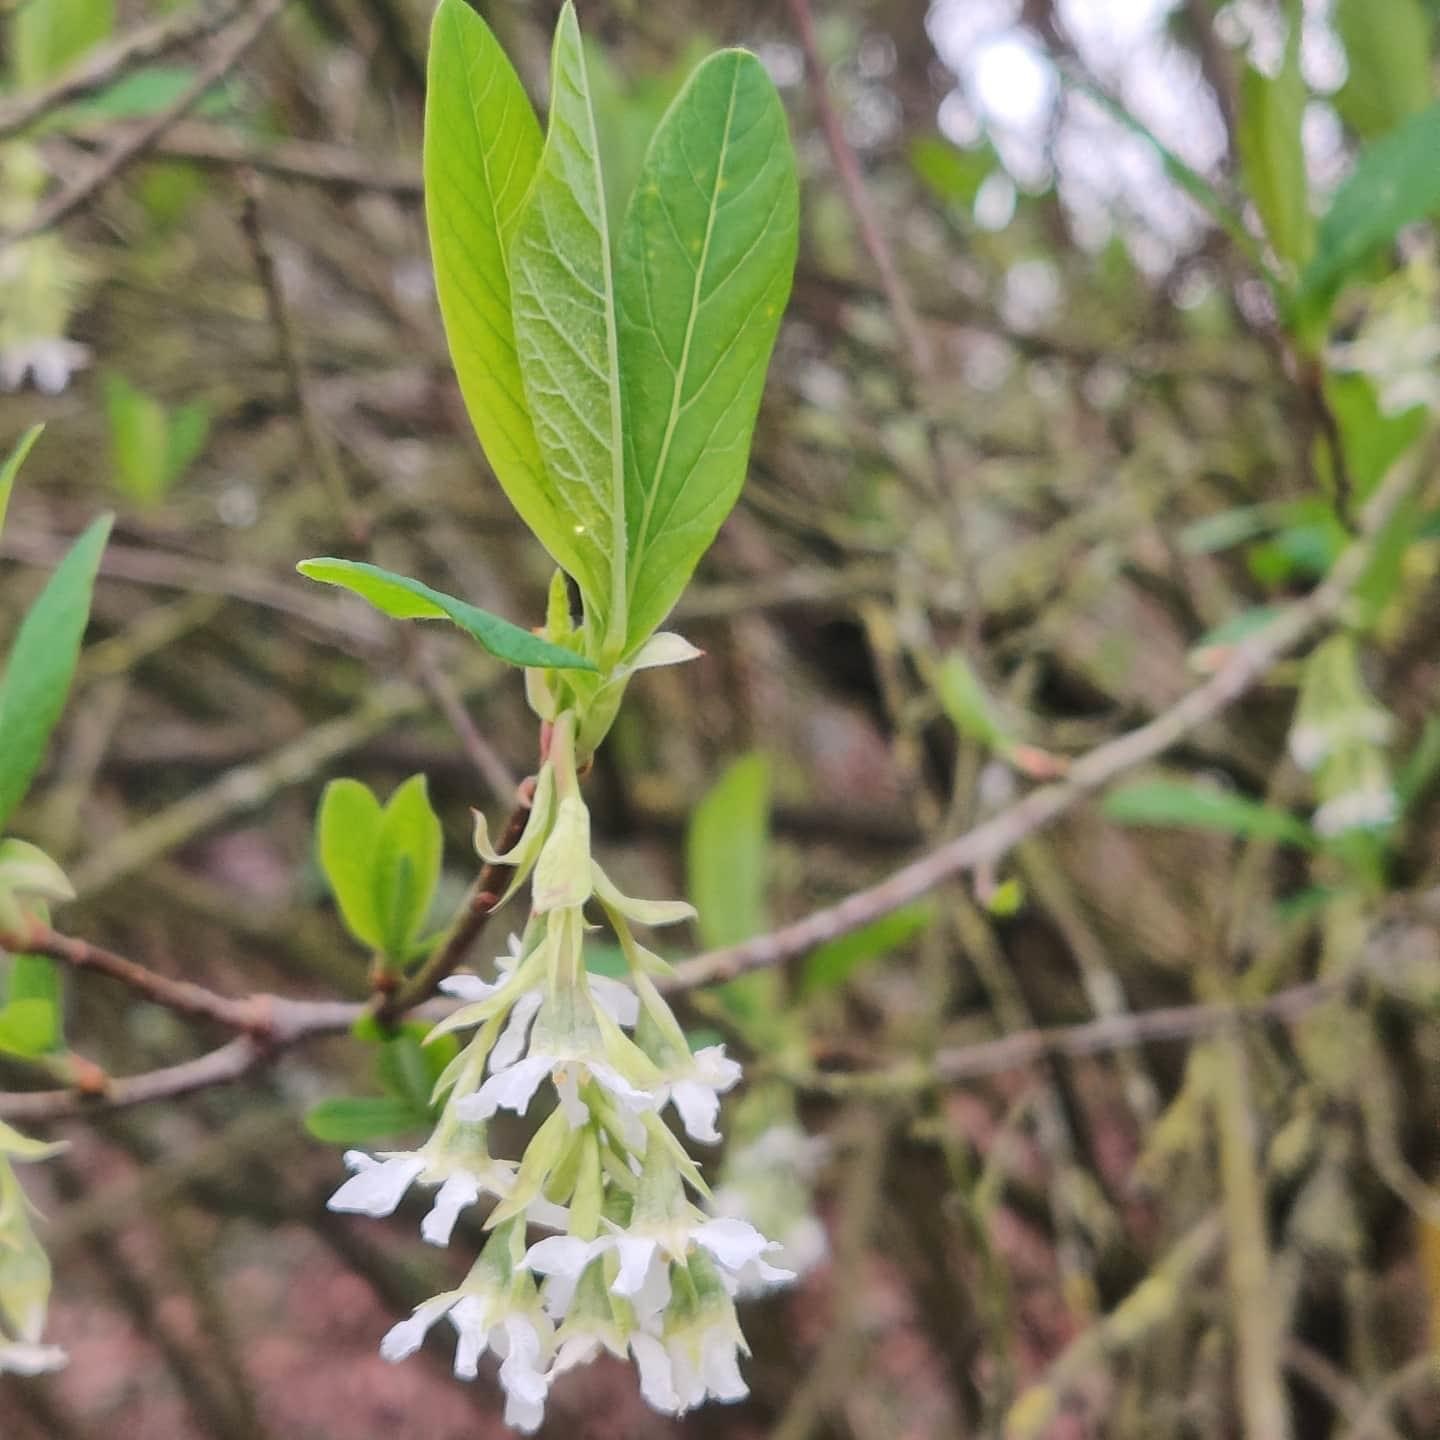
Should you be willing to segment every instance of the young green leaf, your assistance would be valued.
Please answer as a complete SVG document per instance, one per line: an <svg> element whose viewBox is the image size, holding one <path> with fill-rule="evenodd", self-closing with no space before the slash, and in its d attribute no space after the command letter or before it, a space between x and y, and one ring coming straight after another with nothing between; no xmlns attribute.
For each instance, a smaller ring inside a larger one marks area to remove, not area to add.
<svg viewBox="0 0 1440 1440"><path fill-rule="evenodd" d="M51 1052L62 1047L63 994L58 965L45 957L22 954L12 958L5 990L7 1003L35 1001L43 1002L50 1007L50 1026L41 1048L42 1053Z"/></svg>
<svg viewBox="0 0 1440 1440"><path fill-rule="evenodd" d="M610 245L597 137L578 22L568 0L555 31L548 132L536 175L510 245L512 301L517 347L529 408L561 520L568 526L576 564L569 566L584 594L592 640L617 653L625 636L626 516L620 368Z"/></svg>
<svg viewBox="0 0 1440 1440"><path fill-rule="evenodd" d="M382 1044L376 1062L380 1083L387 1094L406 1103L414 1112L427 1114L437 1076L429 1053L415 1034L408 1030L403 1030Z"/></svg>
<svg viewBox="0 0 1440 1440"><path fill-rule="evenodd" d="M412 579L364 562L324 557L299 562L296 569L308 578L350 590L390 617L405 619L449 619L497 658L521 667L595 670L595 664L574 652L549 642L501 618Z"/></svg>
<svg viewBox="0 0 1440 1440"><path fill-rule="evenodd" d="M697 927L703 945L714 949L742 941L764 930L769 852L770 766L767 756L756 752L736 760L701 800L688 827L686 853L688 889L698 911Z"/></svg>
<svg viewBox="0 0 1440 1440"><path fill-rule="evenodd" d="M430 908L440 876L443 844L442 826L430 805L425 775L415 775L396 790L383 811L373 860L372 883L376 918L384 952L389 959L402 963L408 958Z"/></svg>
<svg viewBox="0 0 1440 1440"><path fill-rule="evenodd" d="M807 958L801 984L802 993L808 995L838 988L847 982L860 968L897 950L925 931L935 921L936 911L933 904L918 903L903 907L849 934L819 947Z"/></svg>
<svg viewBox="0 0 1440 1440"><path fill-rule="evenodd" d="M38 998L12 999L0 1011L0 1052L32 1059L52 1050L57 1030L55 1007L47 1000Z"/></svg>
<svg viewBox="0 0 1440 1440"><path fill-rule="evenodd" d="M1440 206L1440 102L1436 102L1362 151L1351 174L1341 186L1319 226L1315 256L1302 276L1301 300L1309 310L1327 307L1345 280L1379 248L1391 242L1402 228L1435 213Z"/></svg>
<svg viewBox="0 0 1440 1440"><path fill-rule="evenodd" d="M3 531L8 502L18 473L33 446L43 431L43 423L31 427L24 433L0 466L0 531Z"/></svg>
<svg viewBox="0 0 1440 1440"><path fill-rule="evenodd" d="M1316 842L1309 828L1292 815L1242 796L1199 783L1160 780L1132 782L1109 792L1102 805L1106 817L1127 825L1187 828L1219 832L1241 838L1282 841L1309 848Z"/></svg>
<svg viewBox="0 0 1440 1440"><path fill-rule="evenodd" d="M1424 109L1433 97L1430 42L1433 25L1417 0L1338 0L1334 20L1346 53L1348 78L1336 97L1337 109L1349 125L1366 138L1379 135Z"/></svg>
<svg viewBox="0 0 1440 1440"><path fill-rule="evenodd" d="M102 387L109 428L111 455L118 487L129 498L141 504L152 504L163 498L168 487L167 454L169 447L169 417L160 402L131 384L123 375L112 373L105 376Z"/></svg>
<svg viewBox="0 0 1440 1440"><path fill-rule="evenodd" d="M43 3L22 4L9 19L8 48L12 57L12 78L19 89L36 88L55 78L88 50L111 35L115 20L115 0L43 0Z"/></svg>
<svg viewBox="0 0 1440 1440"><path fill-rule="evenodd" d="M362 943L374 949L382 949L383 935L376 904L374 877L375 861L384 815L374 795L364 784L350 778L331 781L323 793L318 815L317 834L319 859L347 928Z"/></svg>
<svg viewBox="0 0 1440 1440"><path fill-rule="evenodd" d="M305 1127L314 1138L331 1144L358 1145L377 1139L399 1135L426 1127L430 1119L428 1110L418 1110L407 1101L390 1096L375 1097L335 1097L319 1102L305 1116Z"/></svg>
<svg viewBox="0 0 1440 1440"><path fill-rule="evenodd" d="M1248 191L1255 204L1275 253L1297 271L1308 261L1314 249L1314 222L1310 212L1301 125L1308 94L1300 67L1298 17L1292 16L1290 37L1280 71L1273 79L1252 67L1247 68L1241 80L1241 101L1238 139L1241 162Z"/></svg>
<svg viewBox="0 0 1440 1440"><path fill-rule="evenodd" d="M0 829L23 797L41 760L68 693L88 619L94 580L112 521L108 515L97 518L73 545L21 623L0 682Z"/></svg>
<svg viewBox="0 0 1440 1440"><path fill-rule="evenodd" d="M442 0L435 15L430 44L423 159L426 212L440 306L452 360L470 419L494 472L512 504L559 565L575 576L587 593L597 582L589 552L580 540L544 464L527 401L516 345L508 251L515 224L539 163L543 142L538 121L513 66L485 22L461 0Z"/></svg>
<svg viewBox="0 0 1440 1440"><path fill-rule="evenodd" d="M785 112L769 76L754 55L734 50L718 53L699 66L657 129L631 201L619 245L616 288L620 309L620 362L624 391L628 613L627 653L645 640L667 615L739 494L771 352L792 283L798 236L798 189Z"/></svg>

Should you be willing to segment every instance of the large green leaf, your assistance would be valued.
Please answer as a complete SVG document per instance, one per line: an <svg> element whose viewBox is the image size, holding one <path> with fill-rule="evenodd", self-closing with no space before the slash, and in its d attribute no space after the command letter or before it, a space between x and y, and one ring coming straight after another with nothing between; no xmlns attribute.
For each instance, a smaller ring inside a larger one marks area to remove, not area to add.
<svg viewBox="0 0 1440 1440"><path fill-rule="evenodd" d="M841 987L862 967L899 949L929 928L936 918L936 907L931 902L918 902L895 911L857 930L819 947L806 959L802 982L802 993L809 995Z"/></svg>
<svg viewBox="0 0 1440 1440"><path fill-rule="evenodd" d="M574 524L545 469L528 406L516 347L508 244L539 162L543 143L539 123L509 59L485 23L460 0L440 0L430 44L423 161L426 211L439 301L451 355L469 415L490 464L512 504L559 565L574 575L587 592L596 582L590 551L577 540Z"/></svg>
<svg viewBox="0 0 1440 1440"><path fill-rule="evenodd" d="M88 619L94 580L113 519L108 514L97 519L73 545L21 623L0 682L0 829L17 806L37 770L68 693Z"/></svg>
<svg viewBox="0 0 1440 1440"><path fill-rule="evenodd" d="M590 661L570 650L547 641L499 617L417 581L367 563L327 557L301 561L296 569L308 578L350 590L390 617L405 619L448 619L465 631L495 657L521 667L596 669Z"/></svg>
<svg viewBox="0 0 1440 1440"><path fill-rule="evenodd" d="M625 490L620 372L610 247L597 136L579 28L572 5L567 3L555 31L548 133L532 189L521 214L510 249L513 318L525 392L557 508L569 530L576 561L572 569L584 595L592 638L614 659L623 645L626 559Z"/></svg>
<svg viewBox="0 0 1440 1440"><path fill-rule="evenodd" d="M0 466L0 532L3 530L8 503L16 477L31 449L45 428L42 423L29 428L21 437Z"/></svg>
<svg viewBox="0 0 1440 1440"><path fill-rule="evenodd" d="M628 536L628 650L641 643L669 612L739 494L771 351L790 290L798 241L798 196L793 153L783 107L766 71L753 55L735 50L718 53L699 66L657 129L629 207L619 247L616 288L620 307L620 361L624 383L626 528Z"/></svg>
<svg viewBox="0 0 1440 1440"><path fill-rule="evenodd" d="M1292 815L1243 796L1200 783L1158 780L1134 782L1109 791L1102 805L1107 818L1127 825L1187 828L1214 831L1242 838L1277 840L1311 848L1316 842L1310 829Z"/></svg>
<svg viewBox="0 0 1440 1440"><path fill-rule="evenodd" d="M1246 68L1240 87L1239 151L1246 187L1263 222L1267 236L1276 254L1297 271L1308 261L1314 249L1314 222L1309 209L1307 178L1301 132L1307 93L1300 67L1298 16L1292 16L1290 38L1280 72L1272 79L1253 67Z"/></svg>
<svg viewBox="0 0 1440 1440"><path fill-rule="evenodd" d="M1433 27L1417 0L1337 0L1335 22L1346 51L1348 76L1335 101L1342 116L1362 137L1378 136L1421 110L1434 98L1431 77L1430 35Z"/></svg>
<svg viewBox="0 0 1440 1440"><path fill-rule="evenodd" d="M1436 102L1362 151L1350 176L1341 186L1319 226L1316 253L1302 276L1302 301L1311 308L1324 308L1347 277L1406 226L1434 214L1440 206L1440 102Z"/></svg>

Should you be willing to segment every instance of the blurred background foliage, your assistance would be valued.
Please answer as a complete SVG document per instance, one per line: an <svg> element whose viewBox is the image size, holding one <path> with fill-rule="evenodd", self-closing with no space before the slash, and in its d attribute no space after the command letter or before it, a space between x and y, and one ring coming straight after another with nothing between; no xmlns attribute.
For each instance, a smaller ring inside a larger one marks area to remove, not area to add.
<svg viewBox="0 0 1440 1440"><path fill-rule="evenodd" d="M604 863L627 890L690 893L703 917L689 949L728 945L849 894L1174 704L1335 563L1387 476L1406 480L1339 630L1146 769L985 870L777 969L689 998L692 1029L720 1032L748 1061L739 1135L794 1115L828 1143L770 1174L776 1227L819 1217L829 1237L800 1286L750 1309L752 1399L670 1423L642 1409L625 1369L597 1366L555 1390L547 1435L1422 1437L1440 1430L1440 871L1439 508L1431 442L1440 390L1440 135L1432 0L667 0L583 0L613 211L622 209L650 131L697 54L724 42L756 48L785 95L803 168L803 251L743 497L676 618L707 659L643 677L590 782ZM471 880L468 806L502 814L534 759L534 728L516 684L457 636L414 637L292 574L297 558L350 548L528 624L543 617L547 567L484 468L449 369L425 256L418 167L428 0L291 0L220 75L206 69L258 6L231 0L7 0L0 8L0 450L45 420L0 540L0 635L98 508L118 511L69 717L15 829L61 860L79 892L66 928L223 991L365 996L369 964L321 883L314 817L326 782L356 775L384 798L419 772L445 828L442 901ZM339 1090L385 1087L392 1124L424 1111L415 1076L339 1040L293 1052L259 1078L170 1105L53 1127L69 1151L25 1175L58 1276L50 1331L73 1358L57 1377L0 1381L0 1434L23 1437L498 1436L494 1387L454 1384L443 1352L391 1369L373 1351L385 1320L436 1289L448 1258L323 1210L340 1158L304 1132L352 1138ZM104 979L67 986L67 1043L119 1075L183 1059L203 1041ZM1321 980L1277 1025L1209 1024L1176 1043L1121 1044L1128 1012L1281 996ZM960 1080L946 1059L1001 1034L1112 1021L1103 1054L1026 1059ZM554 3L480 4L540 102ZM49 978L13 963L9 1002L44 998ZM28 1083L21 1057L0 1058L8 1089Z"/></svg>

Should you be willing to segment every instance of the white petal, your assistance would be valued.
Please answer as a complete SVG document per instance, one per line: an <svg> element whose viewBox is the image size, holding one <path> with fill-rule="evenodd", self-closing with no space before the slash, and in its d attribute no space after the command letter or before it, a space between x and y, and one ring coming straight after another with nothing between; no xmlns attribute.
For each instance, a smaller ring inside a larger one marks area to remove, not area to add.
<svg viewBox="0 0 1440 1440"><path fill-rule="evenodd" d="M555 1081L558 1101L571 1129L578 1129L584 1126L590 1118L588 1107L579 1095L579 1084L574 1063L567 1063L557 1073Z"/></svg>
<svg viewBox="0 0 1440 1440"><path fill-rule="evenodd" d="M702 1366L704 1382L709 1393L717 1399L727 1402L738 1401L748 1395L748 1387L739 1371L737 1347L732 1337L719 1330L707 1333L702 1340Z"/></svg>
<svg viewBox="0 0 1440 1440"><path fill-rule="evenodd" d="M691 1232L691 1237L711 1254L719 1265L737 1273L743 1266L770 1250L779 1248L778 1243L767 1240L754 1226L740 1219L723 1218L702 1223Z"/></svg>
<svg viewBox="0 0 1440 1440"><path fill-rule="evenodd" d="M500 986L500 982L491 982L469 974L455 974L440 980L438 987L441 991L465 1003L477 1003L491 997Z"/></svg>
<svg viewBox="0 0 1440 1440"><path fill-rule="evenodd" d="M695 1141L706 1144L718 1144L722 1138L715 1125L720 1103L715 1090L697 1081L681 1081L671 1086L670 1098L681 1118L686 1133Z"/></svg>
<svg viewBox="0 0 1440 1440"><path fill-rule="evenodd" d="M364 1214L375 1218L392 1215L410 1186L425 1168L425 1160L416 1154L402 1153L378 1163L372 1160L367 1166L360 1163L370 1159L361 1152L347 1152L346 1163L361 1167L330 1198L327 1208L335 1212Z"/></svg>
<svg viewBox="0 0 1440 1440"><path fill-rule="evenodd" d="M455 1303L454 1293L436 1297L421 1304L409 1318L393 1326L382 1339L379 1352L386 1361L396 1363L415 1353L420 1347L429 1331L437 1321L451 1310Z"/></svg>
<svg viewBox="0 0 1440 1440"><path fill-rule="evenodd" d="M701 1082L721 1093L730 1090L740 1079L743 1072L740 1063L725 1056L725 1048L722 1044L703 1048L693 1055L696 1076Z"/></svg>
<svg viewBox="0 0 1440 1440"><path fill-rule="evenodd" d="M587 1241L574 1236L550 1236L537 1242L527 1250L521 1263L523 1267L544 1275L559 1275L577 1279L591 1258L609 1245L609 1240Z"/></svg>
<svg viewBox="0 0 1440 1440"><path fill-rule="evenodd" d="M491 1054L489 1065L492 1075L518 1063L524 1051L531 1023L542 1002L543 992L536 990L524 992L514 1003L506 1024Z"/></svg>
<svg viewBox="0 0 1440 1440"><path fill-rule="evenodd" d="M504 1328L507 1353L499 1369L500 1381L507 1394L506 1423L528 1432L537 1429L542 1420L550 1380L540 1364L541 1342L533 1323L527 1316L512 1315L505 1318Z"/></svg>
<svg viewBox="0 0 1440 1440"><path fill-rule="evenodd" d="M491 1077L473 1094L457 1102L456 1111L460 1118L469 1121L486 1120L501 1108L524 1114L544 1077L556 1063L552 1056L534 1055Z"/></svg>
<svg viewBox="0 0 1440 1440"><path fill-rule="evenodd" d="M478 1374L478 1361L488 1348L490 1307L479 1296L467 1295L458 1301L450 1311L449 1318L458 1334L454 1365L455 1376L463 1380L474 1380Z"/></svg>
<svg viewBox="0 0 1440 1440"><path fill-rule="evenodd" d="M587 981L596 1002L617 1024L625 1028L632 1028L637 1024L639 1013L639 998L633 988L624 982L609 976L589 974Z"/></svg>
<svg viewBox="0 0 1440 1440"><path fill-rule="evenodd" d="M656 1096L649 1092L636 1088L616 1069L602 1062L587 1062L587 1067L594 1078L627 1109L638 1112L656 1108Z"/></svg>
<svg viewBox="0 0 1440 1440"><path fill-rule="evenodd" d="M658 1254L649 1267L640 1289L631 1299L632 1308L641 1323L647 1323L659 1316L669 1303L671 1296L670 1263L663 1254Z"/></svg>
<svg viewBox="0 0 1440 1440"><path fill-rule="evenodd" d="M449 1176L440 1187L431 1210L422 1221L421 1230L422 1237L427 1243L438 1246L448 1246L461 1210L478 1201L481 1188L476 1177L468 1172L460 1171Z"/></svg>
<svg viewBox="0 0 1440 1440"><path fill-rule="evenodd" d="M525 1209L526 1218L531 1223L559 1231L564 1231L569 1225L569 1212L567 1208L549 1200L541 1195L527 1205Z"/></svg>
<svg viewBox="0 0 1440 1440"><path fill-rule="evenodd" d="M14 1343L0 1343L0 1375L7 1372L25 1376L34 1376L59 1370L68 1363L68 1355L61 1347L36 1344Z"/></svg>
<svg viewBox="0 0 1440 1440"><path fill-rule="evenodd" d="M652 1261L658 1250L657 1242L650 1238L622 1233L615 1237L614 1243L620 1257L619 1273L613 1287L615 1293L628 1298L636 1296L643 1286Z"/></svg>
<svg viewBox="0 0 1440 1440"><path fill-rule="evenodd" d="M656 1337L641 1332L631 1335L629 1345L638 1370L642 1395L651 1406L664 1413L677 1414L680 1410L680 1400L674 1389L670 1356L665 1347Z"/></svg>

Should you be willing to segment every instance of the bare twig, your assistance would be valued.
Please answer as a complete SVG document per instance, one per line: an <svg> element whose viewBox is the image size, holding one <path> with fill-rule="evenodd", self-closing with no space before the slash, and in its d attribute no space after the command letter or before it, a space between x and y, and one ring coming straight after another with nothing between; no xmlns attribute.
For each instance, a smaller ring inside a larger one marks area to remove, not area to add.
<svg viewBox="0 0 1440 1440"><path fill-rule="evenodd" d="M683 967L688 984L719 983L752 970L784 963L918 899L945 882L982 865L999 860L1018 843L1059 818L1086 797L1160 755L1199 726L1221 714L1264 678L1272 665L1341 613L1351 588L1368 568L1378 536L1416 482L1419 466L1402 464L1392 472L1368 505L1362 535L1346 549L1323 584L1233 650L1211 678L1153 720L1096 749L1073 764L1065 781L1041 787L1000 813L874 885L787 926L745 942L701 955Z"/></svg>
<svg viewBox="0 0 1440 1440"><path fill-rule="evenodd" d="M227 0L228 3L178 12L137 27L91 53L48 86L16 95L0 105L0 138L7 138L64 106L97 91L134 68L154 60L172 50L205 37L228 24L241 8L240 0Z"/></svg>
<svg viewBox="0 0 1440 1440"><path fill-rule="evenodd" d="M36 208L26 221L0 238L0 251L15 243L48 230L67 219L134 162L140 159L169 127L185 116L244 56L288 0L256 0L251 11L223 33L214 50L175 101L153 117L135 126L66 186Z"/></svg>

